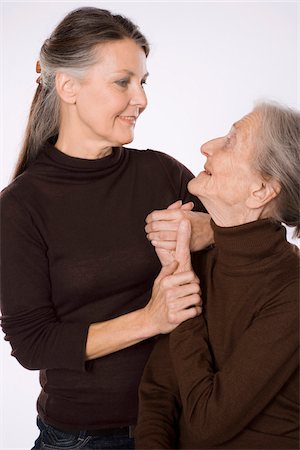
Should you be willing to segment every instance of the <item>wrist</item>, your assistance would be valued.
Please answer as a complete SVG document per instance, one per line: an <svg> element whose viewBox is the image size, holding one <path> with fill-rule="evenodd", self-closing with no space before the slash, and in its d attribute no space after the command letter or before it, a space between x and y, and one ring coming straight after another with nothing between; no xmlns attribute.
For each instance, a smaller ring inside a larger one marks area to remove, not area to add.
<svg viewBox="0 0 300 450"><path fill-rule="evenodd" d="M153 319L149 310L149 306L147 304L145 307L137 311L139 314L139 318L140 328L142 331L143 335L143 339L147 339L157 335L160 334L160 331L157 324Z"/></svg>
<svg viewBox="0 0 300 450"><path fill-rule="evenodd" d="M193 252L202 250L213 244L214 244L214 234L211 225L211 218L209 214L199 213L193 213L198 215L193 217L194 221L192 224L192 237L190 246L190 250Z"/></svg>

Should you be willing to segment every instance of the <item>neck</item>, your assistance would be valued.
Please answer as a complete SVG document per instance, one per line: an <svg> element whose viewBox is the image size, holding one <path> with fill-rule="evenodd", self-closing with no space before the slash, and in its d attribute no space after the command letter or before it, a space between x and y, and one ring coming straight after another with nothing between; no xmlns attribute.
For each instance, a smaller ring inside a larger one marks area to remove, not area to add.
<svg viewBox="0 0 300 450"><path fill-rule="evenodd" d="M264 208L251 209L244 205L219 205L215 202L210 202L206 199L201 199L208 212L213 220L218 226L223 227L229 227L236 226L252 222L267 217L264 213Z"/></svg>
<svg viewBox="0 0 300 450"><path fill-rule="evenodd" d="M68 133L60 132L56 144L55 142L55 147L61 151L69 156L75 157L83 159L99 159L109 155L112 153L112 147L99 144L100 143L96 141L91 139L81 139L73 133L71 137Z"/></svg>
<svg viewBox="0 0 300 450"><path fill-rule="evenodd" d="M112 150L110 143L92 134L90 130L82 125L82 123L78 123L76 110L74 109L74 105L70 105L67 115L62 108L61 115L61 120L57 142L55 143L55 147L69 156L85 159L97 159L102 158L111 154Z"/></svg>
<svg viewBox="0 0 300 450"><path fill-rule="evenodd" d="M219 227L212 220L211 224L214 232L215 246L217 248L219 261L222 261L222 267L224 271L230 268L230 272L241 273L241 270L247 273L261 271L267 264L271 264L275 261L276 263L286 249L291 247L286 238L286 230L280 223L267 219L255 221L238 226L228 227ZM278 255L275 259L273 255Z"/></svg>

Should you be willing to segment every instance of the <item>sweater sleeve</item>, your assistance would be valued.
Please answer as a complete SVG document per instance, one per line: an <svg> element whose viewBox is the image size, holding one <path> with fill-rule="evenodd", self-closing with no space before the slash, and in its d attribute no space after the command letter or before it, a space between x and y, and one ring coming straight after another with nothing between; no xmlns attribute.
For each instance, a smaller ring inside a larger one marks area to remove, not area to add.
<svg viewBox="0 0 300 450"><path fill-rule="evenodd" d="M276 395L297 369L299 344L298 335L298 312L295 300L295 285L290 285L282 294L284 299L271 301L256 315L251 326L247 329L226 361L221 370L215 370L209 347L208 335L205 321L202 315L180 325L170 336L170 348L171 358L175 371L180 393L184 417L191 436L203 445L209 447L219 445L241 432L267 405ZM285 300L290 297L289 303Z"/></svg>
<svg viewBox="0 0 300 450"><path fill-rule="evenodd" d="M54 306L51 300L51 284L47 254L48 249L42 238L29 213L11 192L4 191L1 198L1 324L6 340L10 342L12 349L12 353L23 366L29 369L62 368L85 370L85 350L88 328L88 324L62 322L57 318Z"/></svg>
<svg viewBox="0 0 300 450"><path fill-rule="evenodd" d="M145 368L139 391L139 410L138 423L135 432L135 449L176 449L178 424L180 408L177 384L175 382L174 371L170 357L169 346L169 335L162 335L156 345Z"/></svg>

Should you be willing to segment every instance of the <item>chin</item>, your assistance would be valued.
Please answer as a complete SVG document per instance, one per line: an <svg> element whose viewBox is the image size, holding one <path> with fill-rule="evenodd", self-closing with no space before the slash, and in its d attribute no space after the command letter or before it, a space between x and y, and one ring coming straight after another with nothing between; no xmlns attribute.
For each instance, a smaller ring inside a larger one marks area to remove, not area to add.
<svg viewBox="0 0 300 450"><path fill-rule="evenodd" d="M122 146L128 144L132 142L134 138L134 135L129 135L131 136L123 136L123 137L119 139L119 143L115 146Z"/></svg>
<svg viewBox="0 0 300 450"><path fill-rule="evenodd" d="M199 196L198 191L199 193L199 189L197 189L197 178L192 178L194 179L190 180L187 186L188 191L193 195L197 196L197 197Z"/></svg>

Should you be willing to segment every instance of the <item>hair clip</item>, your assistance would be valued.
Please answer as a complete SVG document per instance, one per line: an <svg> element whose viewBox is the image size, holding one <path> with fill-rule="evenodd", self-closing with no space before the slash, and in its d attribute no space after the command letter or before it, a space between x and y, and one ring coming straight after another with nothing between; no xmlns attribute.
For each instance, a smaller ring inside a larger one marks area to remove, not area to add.
<svg viewBox="0 0 300 450"><path fill-rule="evenodd" d="M38 60L36 63L36 73L41 73L41 68L40 63ZM37 85L38 84L41 84L41 74L36 80Z"/></svg>

